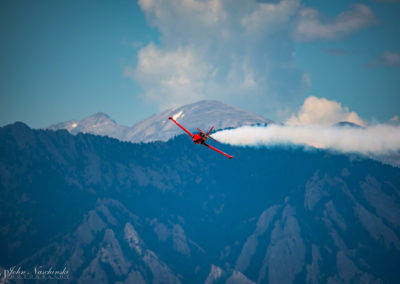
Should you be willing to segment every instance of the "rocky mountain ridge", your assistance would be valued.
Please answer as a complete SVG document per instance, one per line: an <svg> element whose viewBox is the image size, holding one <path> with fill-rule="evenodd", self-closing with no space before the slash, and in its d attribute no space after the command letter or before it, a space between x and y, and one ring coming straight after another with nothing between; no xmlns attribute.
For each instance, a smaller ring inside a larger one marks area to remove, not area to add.
<svg viewBox="0 0 400 284"><path fill-rule="evenodd" d="M236 157L232 161L191 143L189 137L182 135L168 141L139 144L125 143L115 139L87 134L72 135L66 131L32 130L20 122L0 129L0 193L0 266L6 269L14 265L30 268L37 264L58 268L67 267L71 273L69 282L92 283L125 283L230 283L394 283L400 276L397 265L400 261L400 169L357 156L340 155L321 150L307 151L301 148L260 148L223 146Z"/></svg>

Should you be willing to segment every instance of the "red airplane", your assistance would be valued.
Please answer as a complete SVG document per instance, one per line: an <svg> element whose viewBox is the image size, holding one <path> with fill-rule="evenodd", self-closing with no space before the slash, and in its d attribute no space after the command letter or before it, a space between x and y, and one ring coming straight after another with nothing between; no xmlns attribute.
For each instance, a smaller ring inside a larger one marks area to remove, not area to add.
<svg viewBox="0 0 400 284"><path fill-rule="evenodd" d="M194 143L203 145L231 159L234 157L221 151L210 145L205 143L209 137L210 138L218 143L220 142L210 136L210 134L214 127L210 127L212 128L206 133L201 130L198 127L199 132L195 134L194 135L177 122L174 118L170 117L168 118L171 120L183 130L192 138Z"/></svg>

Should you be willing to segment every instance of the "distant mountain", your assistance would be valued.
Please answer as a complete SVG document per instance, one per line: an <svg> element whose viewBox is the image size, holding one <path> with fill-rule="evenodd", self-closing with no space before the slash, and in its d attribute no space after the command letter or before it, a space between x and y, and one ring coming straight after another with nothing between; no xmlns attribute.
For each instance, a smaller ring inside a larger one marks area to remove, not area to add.
<svg viewBox="0 0 400 284"><path fill-rule="evenodd" d="M49 126L47 129L55 130L64 129L68 130L71 134L84 133L88 133L116 138L122 141L139 142L162 141L166 141L173 137L182 133L181 130L168 120L168 116L173 116L188 129L195 131L197 127L206 130L213 126L215 130L229 128L233 128L245 125L264 125L272 122L262 116L216 101L208 100L204 100L192 104L186 105L176 108L172 108L153 116L138 123L131 127L119 125L104 113L99 113L79 121L74 120Z"/></svg>
<svg viewBox="0 0 400 284"><path fill-rule="evenodd" d="M169 109L159 114L153 116L143 121L136 124L129 132L125 140L136 142L144 142L157 140L161 141L165 141L183 132L167 119L172 116L188 129L192 131L196 131L196 127L207 131L211 126L215 126L215 130L229 128L234 128L245 125L268 124L272 122L261 116L248 111L225 104L218 101L208 100L204 100L192 104L186 105L176 108Z"/></svg>
<svg viewBox="0 0 400 284"><path fill-rule="evenodd" d="M335 127L349 127L358 128L362 128L362 126L358 125L358 124L346 121L342 121L340 122L339 122L333 125Z"/></svg>
<svg viewBox="0 0 400 284"><path fill-rule="evenodd" d="M122 140L122 139L130 129L129 127L119 125L106 114L101 112L100 112L79 121L73 120L52 125L46 128L52 130L57 130L64 129L75 135L79 133L87 133L115 138Z"/></svg>
<svg viewBox="0 0 400 284"><path fill-rule="evenodd" d="M400 121L398 117L399 116L394 116L394 117L390 119L390 120L385 123L392 126L400 126Z"/></svg>
<svg viewBox="0 0 400 284"><path fill-rule="evenodd" d="M46 129L55 130L59 130L64 129L70 132L71 133L75 134L77 133L73 130L78 126L79 121L75 120L71 120L69 121L63 122L48 126Z"/></svg>
<svg viewBox="0 0 400 284"><path fill-rule="evenodd" d="M55 269L68 268L70 280L61 283L397 283L400 276L400 169L356 156L341 155L322 150L306 151L301 148L289 148L237 147L221 145L224 150L236 156L231 160L191 142L189 137L181 135L166 142L141 143L135 144L88 134L72 135L66 131L32 130L20 122L0 128L0 267L7 269L13 266L31 269L38 265Z"/></svg>

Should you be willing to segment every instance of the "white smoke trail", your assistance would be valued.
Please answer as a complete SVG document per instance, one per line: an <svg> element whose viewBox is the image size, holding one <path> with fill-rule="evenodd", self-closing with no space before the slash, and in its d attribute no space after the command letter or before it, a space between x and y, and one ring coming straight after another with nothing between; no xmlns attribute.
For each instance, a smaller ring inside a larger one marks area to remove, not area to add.
<svg viewBox="0 0 400 284"><path fill-rule="evenodd" d="M258 146L262 145L266 146L277 145L303 145L327 149L327 148L346 153L357 153L367 155L389 155L400 151L400 127L382 124L365 128L345 127L302 126L289 126L270 124L269 126L261 127L247 126L230 130L225 130L218 132L213 135L214 138L228 144L246 146Z"/></svg>

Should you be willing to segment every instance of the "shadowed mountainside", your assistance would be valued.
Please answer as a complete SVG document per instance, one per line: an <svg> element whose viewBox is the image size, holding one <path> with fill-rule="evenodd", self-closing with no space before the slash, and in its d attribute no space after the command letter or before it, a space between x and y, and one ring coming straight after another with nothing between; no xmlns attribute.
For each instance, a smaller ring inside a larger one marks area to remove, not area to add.
<svg viewBox="0 0 400 284"><path fill-rule="evenodd" d="M87 134L70 135L67 131L32 130L22 123L16 123L0 129L0 266L5 268L17 265L29 268L38 265L69 268L71 282L88 283L110 283L118 281L128 283L339 283L394 283L400 276L397 266L400 261L400 169L355 156L336 155L326 151L305 151L300 148L256 148L221 145L221 149L236 156L232 161L192 142L187 136L179 136L167 142L134 144Z"/></svg>

